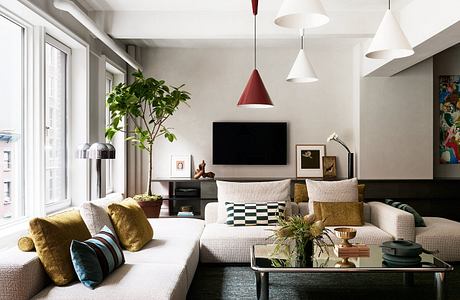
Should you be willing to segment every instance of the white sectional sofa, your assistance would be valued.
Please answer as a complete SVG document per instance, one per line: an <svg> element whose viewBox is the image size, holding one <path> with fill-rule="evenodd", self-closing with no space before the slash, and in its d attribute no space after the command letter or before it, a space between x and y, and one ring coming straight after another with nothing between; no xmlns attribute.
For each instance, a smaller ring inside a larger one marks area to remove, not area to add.
<svg viewBox="0 0 460 300"><path fill-rule="evenodd" d="M255 244L261 244L269 242L269 238L272 234L273 226L232 227L222 223L217 223L217 219L218 203L209 203L205 209L205 216L206 226L202 234L200 241L200 261L206 263L248 263L250 260L250 247ZM364 213L365 225L357 227L357 235L353 242L372 244L380 244L383 242L395 239L411 239L414 235L414 223L412 215L391 206L378 202L372 202L364 204ZM291 203L292 207L292 213L297 214L304 215L308 214L308 207L307 203ZM330 237L337 240L335 236Z"/></svg>
<svg viewBox="0 0 460 300"><path fill-rule="evenodd" d="M126 263L106 278L100 286L93 290L84 287L80 282L76 281L66 286L60 287L51 284L35 252L22 252L17 249L11 249L0 256L0 300L43 299L112 299L185 299L199 261L199 240L204 227L204 221L193 219L161 218L163 219L148 219L154 230L154 239L138 252L132 252L124 251Z"/></svg>

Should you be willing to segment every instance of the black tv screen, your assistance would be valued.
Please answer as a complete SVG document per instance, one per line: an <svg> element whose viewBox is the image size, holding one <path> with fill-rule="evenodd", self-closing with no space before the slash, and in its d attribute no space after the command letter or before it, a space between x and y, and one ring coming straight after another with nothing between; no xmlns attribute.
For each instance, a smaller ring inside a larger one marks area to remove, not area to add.
<svg viewBox="0 0 460 300"><path fill-rule="evenodd" d="M218 165L287 165L287 123L283 122L213 122L213 164Z"/></svg>

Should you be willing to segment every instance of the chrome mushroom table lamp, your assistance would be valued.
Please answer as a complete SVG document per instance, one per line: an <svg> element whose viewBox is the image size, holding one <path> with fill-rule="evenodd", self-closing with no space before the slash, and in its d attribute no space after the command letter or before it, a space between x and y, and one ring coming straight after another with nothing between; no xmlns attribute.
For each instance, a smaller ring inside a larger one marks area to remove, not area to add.
<svg viewBox="0 0 460 300"><path fill-rule="evenodd" d="M86 143L78 146L77 151L77 158L82 159L89 159L96 160L96 166L97 188L97 194L98 198L102 198L101 181L101 159L115 159L115 155L116 151L113 145L106 143L94 143L90 145Z"/></svg>

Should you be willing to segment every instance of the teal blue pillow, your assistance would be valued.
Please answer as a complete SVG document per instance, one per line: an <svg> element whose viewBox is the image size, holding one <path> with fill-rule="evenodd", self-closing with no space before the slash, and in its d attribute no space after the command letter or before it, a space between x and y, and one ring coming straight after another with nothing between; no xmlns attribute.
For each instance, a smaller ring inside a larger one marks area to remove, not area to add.
<svg viewBox="0 0 460 300"><path fill-rule="evenodd" d="M104 278L118 267L125 263L124 256L118 240L114 233L105 225L104 228L97 234L90 239L83 242L73 240L70 249L72 261L75 271L80 281L87 287L93 289L102 282Z"/></svg>
<svg viewBox="0 0 460 300"><path fill-rule="evenodd" d="M385 199L385 203L394 207L408 212L414 215L415 227L426 227L426 225L423 218L415 209L408 205L400 202L389 199Z"/></svg>

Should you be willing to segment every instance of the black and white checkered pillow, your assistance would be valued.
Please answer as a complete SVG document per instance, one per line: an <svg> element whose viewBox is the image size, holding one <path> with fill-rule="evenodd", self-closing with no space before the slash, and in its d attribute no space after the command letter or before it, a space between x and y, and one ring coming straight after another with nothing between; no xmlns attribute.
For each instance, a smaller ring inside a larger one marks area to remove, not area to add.
<svg viewBox="0 0 460 300"><path fill-rule="evenodd" d="M226 209L227 213L227 225L236 226L245 226L268 225L277 225L279 216L284 214L286 203L284 202L276 202L254 203L239 203L225 202Z"/></svg>

